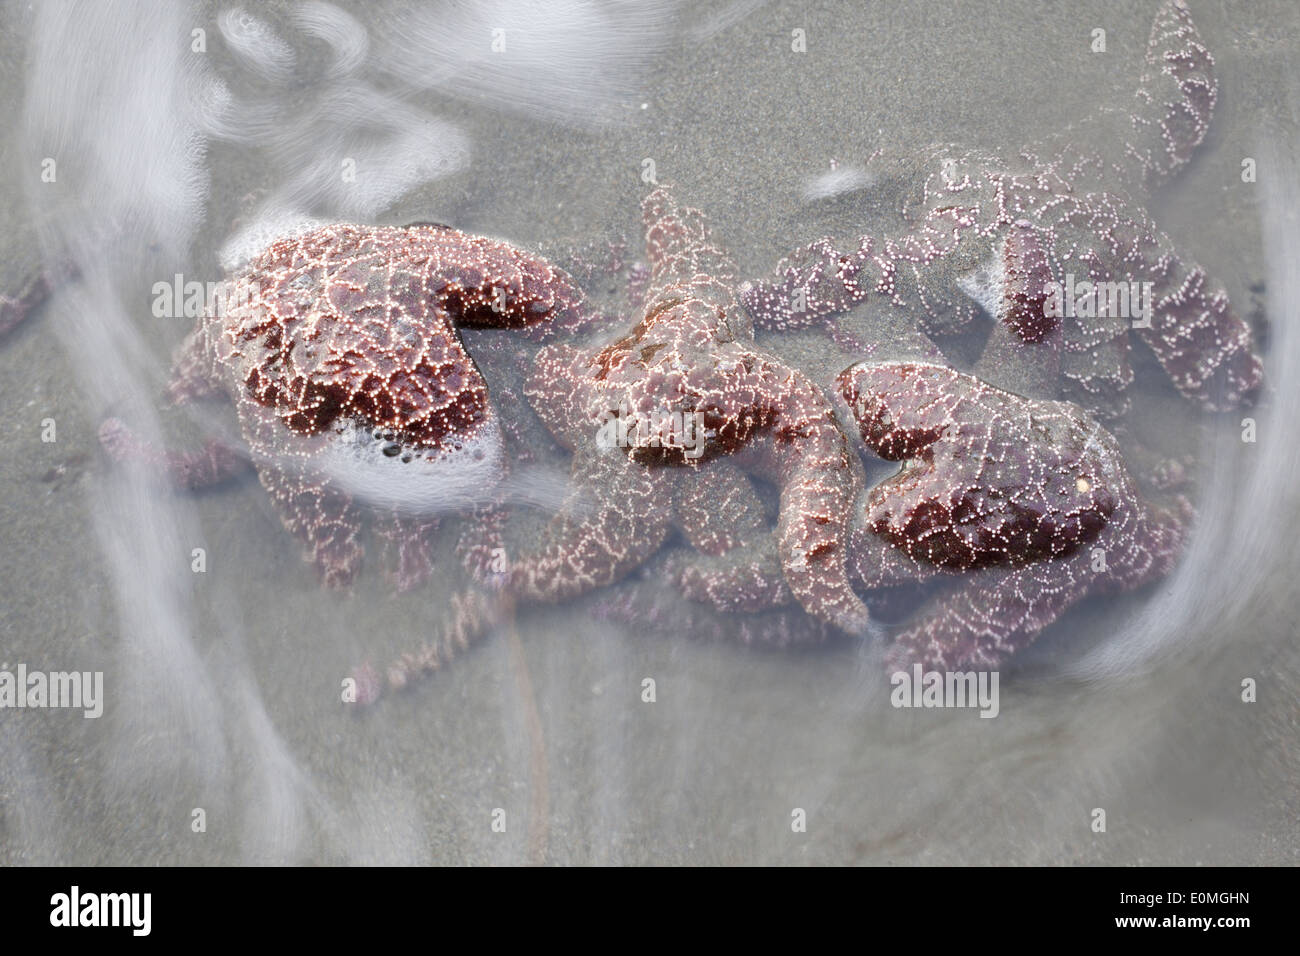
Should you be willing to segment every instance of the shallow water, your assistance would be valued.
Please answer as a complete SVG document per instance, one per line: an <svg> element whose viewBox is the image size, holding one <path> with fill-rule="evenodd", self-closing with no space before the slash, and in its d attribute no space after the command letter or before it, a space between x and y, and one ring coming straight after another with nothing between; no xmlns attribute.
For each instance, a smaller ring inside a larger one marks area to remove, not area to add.
<svg viewBox="0 0 1300 956"><path fill-rule="evenodd" d="M349 594L324 593L253 479L195 496L163 494L99 456L95 429L109 413L181 446L235 428L228 406L166 409L160 397L171 351L193 322L153 316L154 284L177 273L209 282L259 236L307 218L443 222L528 245L636 233L644 159L708 215L745 276L766 275L780 256L814 237L863 232L861 193L824 198L833 159L846 178L880 145L914 149L938 140L998 148L1033 140L1132 94L1155 3L624 4L600 15L576 3L539 19L491 2L444 21L437 6L268 5L250 18L220 4L3 11L0 159L5 167L3 277L11 283L42 256L72 254L81 276L0 346L0 666L105 671L106 714L0 710L0 863L354 862L1189 863L1297 862L1300 661L1292 626L1300 407L1300 231L1296 165L1300 16L1287 1L1191 5L1218 67L1219 105L1207 144L1150 208L1161 226L1249 312L1264 281L1272 392L1257 418L1258 442L1241 443L1239 416L1198 416L1149 369L1140 369L1133 430L1157 446L1197 450L1200 517L1190 551L1172 578L1132 595L1080 604L1003 674L1000 713L891 709L873 646L844 641L813 651L762 651L605 622L586 603L523 612L440 673L360 714L339 702L339 680L359 659L389 660L447 614L448 580L395 597L374 560ZM492 29L504 29L509 62L491 59ZM1259 159L1259 182L1240 182L1244 156ZM1089 52L1093 28L1106 28L1108 53ZM1258 703L1241 702L1242 679L1258 681ZM807 833L791 832L792 809L807 811ZM57 160L56 182L40 181L43 158ZM1095 807L1107 810L1107 832L1089 828ZM791 51L793 29L806 30L807 52ZM192 53L193 29L206 30L206 53ZM41 442L43 419L55 420L57 441ZM202 547L207 570L191 571L192 549ZM191 829L195 807L206 811L206 833ZM642 702L643 679L655 680L656 702ZM438 567L455 564L448 537Z"/></svg>

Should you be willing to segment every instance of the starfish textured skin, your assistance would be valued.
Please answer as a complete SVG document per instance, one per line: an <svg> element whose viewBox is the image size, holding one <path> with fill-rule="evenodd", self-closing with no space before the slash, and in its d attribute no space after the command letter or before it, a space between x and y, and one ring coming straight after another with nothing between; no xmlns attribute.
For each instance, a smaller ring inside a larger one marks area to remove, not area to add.
<svg viewBox="0 0 1300 956"><path fill-rule="evenodd" d="M929 333L954 332L982 313L995 317L1014 280L1004 265L1028 239L1041 247L1047 287L1027 290L1038 308L1050 294L1064 320L1063 343L1052 348L1024 350L1023 360L1048 363L1060 382L1053 392L1108 418L1125 413L1133 374L1129 359L1131 329L1147 344L1179 393L1209 410L1233 409L1253 402L1262 386L1262 367L1249 326L1233 312L1227 296L1198 265L1184 259L1142 209L1141 198L1185 164L1206 135L1217 96L1213 58L1203 44L1184 3L1167 0L1156 15L1132 112L1104 111L1053 141L1004 157L944 145L885 163L888 181L907 183L900 205L910 230L895 238L861 237L854 249L842 252L830 238L816 241L781 263L774 279L749 285L741 297L760 328L779 330L813 325L874 297L910 311ZM1136 315L1143 291L1150 292L1145 315ZM1093 142L1115 143L1111 152L1092 147Z"/></svg>
<svg viewBox="0 0 1300 956"><path fill-rule="evenodd" d="M400 586L411 587L427 576L428 540L450 498L472 500L499 481L505 467L500 425L483 378L456 331L457 325L511 328L541 338L582 319L583 293L545 260L510 245L441 226L373 227L342 223L275 242L223 286L218 302L178 351L168 392L176 404L208 396L233 399L250 456L287 529L300 539L327 585L345 586L357 572L364 554L359 535L365 505L383 517L380 535L397 544ZM103 444L112 457L152 457L188 486L221 480L223 462L233 469L239 458L209 445L201 455L153 452L113 419L100 428Z"/></svg>
<svg viewBox="0 0 1300 956"><path fill-rule="evenodd" d="M618 579L653 555L675 523L704 553L738 555L766 544L759 503L746 482L726 477L736 468L770 477L781 489L776 545L785 582L809 614L854 634L867 628L867 610L851 588L845 568L848 512L864 481L861 467L825 396L809 379L754 344L752 324L734 299L734 266L714 242L701 212L679 206L663 185L643 200L642 211L651 272L643 318L625 335L597 349L555 344L541 350L525 391L543 421L560 442L575 451L571 502L549 527L542 546L512 563L511 587L529 600L561 600ZM707 499L731 502L717 515Z"/></svg>
<svg viewBox="0 0 1300 956"><path fill-rule="evenodd" d="M904 462L900 472L868 490L853 529L850 559L855 578L863 587L878 588L924 580L940 574L960 575L958 587L929 608L897 638L889 656L893 663L921 663L938 668L997 667L1085 595L1133 589L1166 574L1181 553L1189 511L1184 502L1170 512L1144 501L1113 436L1076 404L1024 399L948 367L921 363L894 362L855 365L842 373L838 383L868 447L887 460Z"/></svg>
<svg viewBox="0 0 1300 956"><path fill-rule="evenodd" d="M1000 666L1083 597L1134 589L1168 574L1181 553L1192 511L1185 499L1175 495L1168 508L1145 501L1127 468L1117 440L1081 407L1070 402L1025 399L947 366L920 361L860 362L841 373L836 382L869 451L903 465L896 474L863 491L854 506L849 538L849 574L863 593L886 596L891 589L928 582L949 586L937 599L926 604L896 638L886 657L891 667L920 662L938 669ZM818 643L828 636L816 621L795 627L786 611L760 615L732 613L780 608L792 600L771 549L748 554L749 564L698 561L685 575L699 574L698 599L726 615L712 618L631 594L611 597L602 606L616 617L662 618L668 626L703 628L749 643L780 645Z"/></svg>

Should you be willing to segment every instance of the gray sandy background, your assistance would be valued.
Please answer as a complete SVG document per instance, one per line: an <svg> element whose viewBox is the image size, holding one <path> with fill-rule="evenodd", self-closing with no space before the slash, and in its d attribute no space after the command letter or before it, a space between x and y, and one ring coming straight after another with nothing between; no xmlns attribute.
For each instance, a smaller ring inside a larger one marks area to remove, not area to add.
<svg viewBox="0 0 1300 956"><path fill-rule="evenodd" d="M1241 599L1187 619L1153 665L1095 682L1065 676L1084 650L1124 637L1160 588L1076 608L1003 680L1000 716L980 721L974 712L893 710L870 648L845 641L825 649L776 653L603 622L585 605L528 611L437 675L359 715L339 702L339 679L360 658L389 659L446 614L447 582L395 598L374 561L349 595L323 592L254 480L111 518L148 541L165 513L184 569L192 546L206 547L209 567L177 601L194 656L168 688L134 676L123 610L120 580L100 509L124 507L94 436L108 409L82 391L68 336L55 334L63 297L0 346L0 665L106 671L107 715L98 721L59 711L0 711L0 862L108 864L329 863L1016 863L1203 864L1296 862L1300 715L1294 596L1297 496L1285 471L1250 498L1230 479L1203 508L1226 517L1212 528L1225 552L1210 581L1177 581L1166 593L1231 590ZM637 236L643 158L709 217L745 276L765 275L782 255L819 235L853 236L868 228L852 196L810 204L801 195L805 180L885 146L918 147L939 140L1000 149L1056 132L1099 104L1125 105L1135 85L1155 3L1004 1L1000 2L768 3L728 19L726 4L677 8L619 124L577 128L434 90L408 97L461 129L473 146L468 167L409 192L375 218L388 222L432 220L533 245L562 237ZM1193 3L1195 21L1217 60L1221 99L1209 139L1189 169L1154 199L1151 212L1187 255L1207 265L1245 313L1260 280L1275 323L1295 305L1271 301L1261 184L1240 183L1240 159L1294 146L1300 11L1288 0L1243 4ZM1283 466L1297 426L1281 415L1255 446L1231 446L1235 421L1203 422L1146 375L1136 428L1205 442L1230 478L1253 466L1230 457L1252 453ZM250 194L281 173L255 151L217 143L207 154L212 186L186 271L215 277L216 251ZM28 143L0 132L4 180L0 260L11 283L37 258ZM186 322L149 316L149 287L172 268L154 262L124 282L126 307L155 361L148 393L156 397ZM31 18L9 7L0 41L0 130L21 131ZM1233 543L1234 515L1263 516L1273 538ZM200 437L191 419L162 409L164 433L182 445ZM1278 559L1242 566L1230 563L1243 545ZM1106 28L1108 53L1089 52L1092 28ZM1258 680L1258 703L1240 701L1242 678ZM57 420L58 442L39 441L43 418ZM806 29L807 53L791 52L792 29ZM792 809L807 811L807 833L791 832ZM193 12L214 34L218 5ZM1105 834L1088 826L1095 807L1107 811ZM207 832L192 832L192 810L205 808ZM641 701L643 679L655 679L657 702ZM506 833L492 832L493 809L505 809ZM275 24L287 7L258 11Z"/></svg>

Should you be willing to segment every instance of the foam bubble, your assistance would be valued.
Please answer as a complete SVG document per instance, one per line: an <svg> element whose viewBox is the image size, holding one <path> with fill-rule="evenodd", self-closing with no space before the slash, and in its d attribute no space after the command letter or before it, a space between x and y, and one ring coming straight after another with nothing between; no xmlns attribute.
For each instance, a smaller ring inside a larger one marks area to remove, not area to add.
<svg viewBox="0 0 1300 956"><path fill-rule="evenodd" d="M957 283L962 292L977 304L991 318L997 319L1002 309L1004 292L1007 281L1005 266L1001 254L996 253L975 269L958 277Z"/></svg>
<svg viewBox="0 0 1300 956"><path fill-rule="evenodd" d="M303 235L327 224L324 220L312 218L288 209L264 207L251 222L229 237L220 248L218 258L222 267L228 274L236 272L276 241Z"/></svg>
<svg viewBox="0 0 1300 956"><path fill-rule="evenodd" d="M492 500L503 475L504 442L497 418L490 416L456 450L436 451L413 449L385 437L381 430L349 419L336 422L328 442L312 461L337 488L370 505L409 514L435 514L459 511L471 505Z"/></svg>

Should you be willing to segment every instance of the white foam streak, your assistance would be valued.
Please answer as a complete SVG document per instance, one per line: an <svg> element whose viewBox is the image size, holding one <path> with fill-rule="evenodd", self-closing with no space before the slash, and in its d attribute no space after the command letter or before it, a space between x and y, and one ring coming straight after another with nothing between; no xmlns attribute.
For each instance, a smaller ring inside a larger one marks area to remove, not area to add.
<svg viewBox="0 0 1300 956"><path fill-rule="evenodd" d="M28 198L45 214L44 243L54 256L71 255L83 277L79 288L55 302L48 320L67 351L92 409L122 402L141 410L153 404L145 379L131 372L155 358L117 303L124 297L118 286L144 265L141 253L151 245L162 254L184 252L202 215L207 186L203 140L190 107L190 88L202 75L202 65L186 55L189 18L181 5L161 11L149 4L108 8L91 4L71 10L42 5L35 17L24 121L28 147L46 151L59 164L57 181L34 186ZM141 484L124 476L90 491L94 524L105 565L117 593L119 634L113 772L119 786L137 787L165 780L182 770L205 782L220 776L225 760L219 700L194 646L189 617L188 543L198 537L192 512L163 505ZM146 432L157 429L145 414L140 422Z"/></svg>
<svg viewBox="0 0 1300 956"><path fill-rule="evenodd" d="M188 54L188 18L181 7L155 17L139 4L134 12L150 29L138 30L129 5L112 10L93 4L73 8L52 4L40 6L36 12L25 110L31 147L56 163L57 181L41 184L44 193L31 196L45 209L57 208L63 218L59 226L70 233L97 233L105 241L126 233L183 250L194 225L202 218L208 183L203 166L205 143L192 115L189 91L205 70L202 59Z"/></svg>
<svg viewBox="0 0 1300 956"><path fill-rule="evenodd" d="M243 737L254 750L244 754L251 766L248 776L242 783L239 803L243 811L242 837L244 858L254 863L283 865L297 862L306 840L310 811L328 822L334 815L271 721L257 687L248 676L237 677L236 712L242 725Z"/></svg>
<svg viewBox="0 0 1300 956"><path fill-rule="evenodd" d="M302 235L327 224L325 220L309 217L294 209L276 204L267 203L251 222L234 232L222 245L218 253L218 260L223 270L228 274L233 274L277 240Z"/></svg>
<svg viewBox="0 0 1300 956"><path fill-rule="evenodd" d="M33 169L45 155L56 161L56 179L32 184L27 195L48 260L71 258L79 278L52 302L42 320L62 344L91 415L124 408L141 435L158 439L157 390L168 357L145 336L157 332L140 302L141 277L161 271L160 263L184 262L205 211L208 181L203 117L196 105L216 87L203 57L190 54L190 29L203 18L184 4L42 5L33 14L22 136ZM103 759L111 801L145 816L179 788L206 793L209 807L231 796L231 749L251 756L241 769L261 786L261 804L250 806L246 845L265 845L269 835L253 824L270 818L281 831L273 851L282 858L299 837L288 823L302 814L298 770L269 725L252 720L248 697L230 699L227 682L215 680L198 645L192 596L191 549L205 537L192 501L182 496L164 495L137 469L125 468L102 474L85 491L104 575L112 585L117 612L115 626L87 622L93 632L110 631L114 659L105 666L109 698ZM227 623L217 643L239 641L238 626Z"/></svg>
<svg viewBox="0 0 1300 956"><path fill-rule="evenodd" d="M296 59L293 49L273 31L271 27L262 20L240 8L232 8L221 13L218 18L218 24L225 42L244 67L254 71L264 79L274 82L285 82L292 78Z"/></svg>
<svg viewBox="0 0 1300 956"><path fill-rule="evenodd" d="M569 472L556 469L534 466L514 472L503 481L501 487L507 502L558 512L563 508L569 491Z"/></svg>
<svg viewBox="0 0 1300 956"><path fill-rule="evenodd" d="M291 17L303 32L327 43L335 54L335 60L330 69L330 76L337 77L351 73L363 65L369 51L369 38L363 26L348 13L330 4L318 1L303 3L291 10Z"/></svg>
<svg viewBox="0 0 1300 956"><path fill-rule="evenodd" d="M432 515L458 511L473 505L493 500L503 467L504 451L501 432L494 418L486 420L472 439L464 442L460 448L436 454L409 452L388 456L384 449L397 447L373 436L367 428L342 419L335 424L329 441L313 460L313 466L322 469L335 487L372 506L412 514Z"/></svg>
<svg viewBox="0 0 1300 956"><path fill-rule="evenodd" d="M469 164L470 142L456 127L373 90L358 86L341 89L330 99L328 121L298 125L287 132L276 145L276 151L285 154L276 167L300 171L285 182L277 198L280 203L296 208L327 210L332 218L369 220L406 193L420 185L453 174Z"/></svg>
<svg viewBox="0 0 1300 956"><path fill-rule="evenodd" d="M400 83L486 103L497 109L584 126L628 119L650 65L672 39L676 4L658 0L602 4L577 0L544 3L537 0L487 0L469 4L448 4L410 9L403 7L403 17L379 16L376 31L377 63Z"/></svg>
<svg viewBox="0 0 1300 956"><path fill-rule="evenodd" d="M236 268L277 233L311 221L373 220L400 198L418 187L464 169L471 158L470 140L459 128L378 87L371 80L374 62L368 33L353 17L328 3L316 2L295 9L289 19L297 31L283 41L261 21L242 13L224 14L221 23L230 45L245 60L259 63L255 77L232 75L225 81L208 81L203 119L208 134L235 145L263 150L270 168L282 172L282 179L270 187L256 212L245 211L243 233L227 244L221 255L223 268ZM295 59L290 44L306 45L316 41L327 43L333 55L324 67L305 57Z"/></svg>
<svg viewBox="0 0 1300 956"><path fill-rule="evenodd" d="M733 0L730 4L711 13L699 23L688 28L687 35L694 43L703 42L733 26L755 13L762 7L767 5L768 0Z"/></svg>

